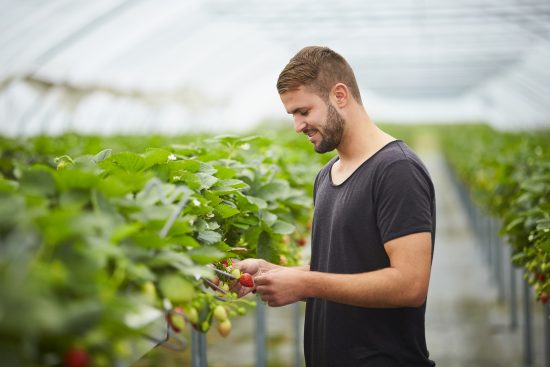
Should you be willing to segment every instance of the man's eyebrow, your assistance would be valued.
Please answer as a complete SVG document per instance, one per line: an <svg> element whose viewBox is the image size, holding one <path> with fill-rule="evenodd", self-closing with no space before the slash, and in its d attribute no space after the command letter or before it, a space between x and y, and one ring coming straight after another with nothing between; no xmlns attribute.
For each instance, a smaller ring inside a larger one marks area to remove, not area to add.
<svg viewBox="0 0 550 367"><path fill-rule="evenodd" d="M291 111L287 111L289 115L290 114L293 115L300 110L306 108L304 107L298 107L296 108Z"/></svg>

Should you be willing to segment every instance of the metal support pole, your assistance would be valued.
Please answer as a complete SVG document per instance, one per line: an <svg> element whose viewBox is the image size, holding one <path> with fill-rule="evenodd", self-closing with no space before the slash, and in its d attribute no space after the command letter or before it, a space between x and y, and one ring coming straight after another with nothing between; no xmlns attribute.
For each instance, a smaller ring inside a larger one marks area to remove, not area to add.
<svg viewBox="0 0 550 367"><path fill-rule="evenodd" d="M505 297L504 292L505 284L504 286L503 257L503 246L504 244L499 236L497 232L494 232L496 251L495 255L496 259L496 277L498 289L498 296L499 302L503 302ZM499 226L495 221L494 231L498 231Z"/></svg>
<svg viewBox="0 0 550 367"><path fill-rule="evenodd" d="M517 289L517 284L516 269L511 262L512 249L510 249L510 281L510 326L512 330L516 330L518 324L518 320Z"/></svg>
<svg viewBox="0 0 550 367"><path fill-rule="evenodd" d="M543 305L544 309L543 316L544 320L543 321L545 326L544 328L545 332L545 336L544 338L545 342L544 346L545 360L545 367L550 367L550 305Z"/></svg>
<svg viewBox="0 0 550 367"><path fill-rule="evenodd" d="M487 237L489 244L489 256L490 266L493 283L496 285L498 281L496 269L497 267L497 245L495 231L495 226L494 219L486 214L487 216L487 228L488 230Z"/></svg>
<svg viewBox="0 0 550 367"><path fill-rule="evenodd" d="M294 340L294 367L302 367L302 360L300 350L301 352L301 342L300 344L301 336L301 321L300 302L296 302L292 305L293 311L293 318Z"/></svg>
<svg viewBox="0 0 550 367"><path fill-rule="evenodd" d="M524 354L524 367L529 367L533 366L533 347L532 326L531 303L531 296L530 287L527 281L525 279L523 282L523 300L524 322L523 346Z"/></svg>
<svg viewBox="0 0 550 367"><path fill-rule="evenodd" d="M266 337L266 307L263 301L261 300L259 295L257 296L256 315L256 334L255 338L256 346L256 367L267 367Z"/></svg>
<svg viewBox="0 0 550 367"><path fill-rule="evenodd" d="M191 351L192 367L207 367L207 357L206 348L207 344L206 337L206 333L200 332L193 329L191 332Z"/></svg>

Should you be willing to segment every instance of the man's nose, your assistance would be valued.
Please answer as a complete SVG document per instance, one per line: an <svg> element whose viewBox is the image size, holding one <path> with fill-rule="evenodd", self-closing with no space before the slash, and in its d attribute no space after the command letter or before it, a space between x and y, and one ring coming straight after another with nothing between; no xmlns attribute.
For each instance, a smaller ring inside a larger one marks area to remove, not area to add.
<svg viewBox="0 0 550 367"><path fill-rule="evenodd" d="M304 118L300 116L295 116L294 119L294 126L295 132L299 133L303 131L307 124L306 123Z"/></svg>

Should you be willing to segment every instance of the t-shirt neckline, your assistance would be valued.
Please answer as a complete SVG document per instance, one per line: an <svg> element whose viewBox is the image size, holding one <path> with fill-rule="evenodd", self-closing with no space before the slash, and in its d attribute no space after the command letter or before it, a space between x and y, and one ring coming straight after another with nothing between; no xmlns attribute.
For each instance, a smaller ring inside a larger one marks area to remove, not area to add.
<svg viewBox="0 0 550 367"><path fill-rule="evenodd" d="M402 142L402 140L400 139L396 139L387 143L378 150L372 155L359 165L345 180L339 184L334 184L332 177L332 167L339 159L338 155L335 157L329 168L329 173L328 171L331 186L335 188L341 187L353 177L357 171L359 171L361 167L362 167L373 158L392 144L398 142Z"/></svg>

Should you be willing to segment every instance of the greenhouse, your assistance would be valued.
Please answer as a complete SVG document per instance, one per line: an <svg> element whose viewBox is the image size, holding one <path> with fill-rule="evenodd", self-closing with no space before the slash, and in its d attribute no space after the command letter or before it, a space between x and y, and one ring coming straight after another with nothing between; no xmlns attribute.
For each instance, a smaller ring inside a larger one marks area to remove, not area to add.
<svg viewBox="0 0 550 367"><path fill-rule="evenodd" d="M546 1L368 1L108 0L0 0L0 237L0 366L135 366L249 367L302 366L501 366L550 367L550 70L550 3ZM331 50L340 55L314 76L303 72ZM407 157L408 167L389 160L398 147ZM369 173L360 190L341 191Z"/></svg>

